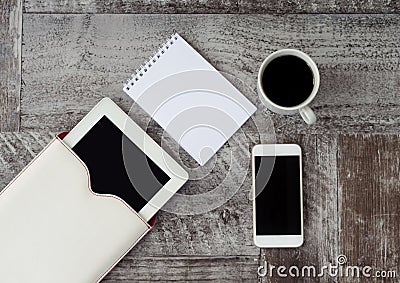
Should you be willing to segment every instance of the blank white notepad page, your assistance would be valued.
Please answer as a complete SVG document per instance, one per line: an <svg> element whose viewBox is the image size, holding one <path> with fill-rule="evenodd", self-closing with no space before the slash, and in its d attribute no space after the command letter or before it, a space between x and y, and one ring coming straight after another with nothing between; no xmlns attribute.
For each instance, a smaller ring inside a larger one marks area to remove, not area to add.
<svg viewBox="0 0 400 283"><path fill-rule="evenodd" d="M205 164L242 125L256 110L255 106L245 97L209 63L182 38L178 34L174 34L156 53L149 61L136 72L124 87L124 91L133 99L185 150L201 165Z"/></svg>

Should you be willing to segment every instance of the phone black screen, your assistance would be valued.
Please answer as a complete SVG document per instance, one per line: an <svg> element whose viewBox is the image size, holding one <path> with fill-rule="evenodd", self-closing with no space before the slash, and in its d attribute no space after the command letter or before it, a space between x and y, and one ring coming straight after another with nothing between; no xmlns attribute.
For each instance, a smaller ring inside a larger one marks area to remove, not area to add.
<svg viewBox="0 0 400 283"><path fill-rule="evenodd" d="M277 156L273 157L267 156L255 156L255 172L256 178L255 183L256 193L255 208L256 230L256 235L301 235L301 210L300 173L300 160L299 156Z"/></svg>

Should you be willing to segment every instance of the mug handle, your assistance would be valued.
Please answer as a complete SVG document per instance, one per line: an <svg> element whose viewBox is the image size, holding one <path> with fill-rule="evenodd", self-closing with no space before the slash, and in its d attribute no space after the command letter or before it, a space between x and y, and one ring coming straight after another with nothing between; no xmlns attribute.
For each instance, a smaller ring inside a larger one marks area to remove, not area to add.
<svg viewBox="0 0 400 283"><path fill-rule="evenodd" d="M316 120L316 117L312 109L308 106L304 106L304 107L299 109L299 112L304 121L309 125L313 124Z"/></svg>

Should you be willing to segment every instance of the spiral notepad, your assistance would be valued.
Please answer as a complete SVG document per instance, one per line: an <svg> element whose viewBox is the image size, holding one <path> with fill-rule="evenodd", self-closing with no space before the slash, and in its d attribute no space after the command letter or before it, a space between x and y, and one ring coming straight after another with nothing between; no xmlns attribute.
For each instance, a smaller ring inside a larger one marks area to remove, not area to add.
<svg viewBox="0 0 400 283"><path fill-rule="evenodd" d="M204 165L243 124L256 111L256 107L245 97L223 76L181 37L177 34L173 34L152 57L133 74L131 79L124 85L124 91L142 108L201 165Z"/></svg>

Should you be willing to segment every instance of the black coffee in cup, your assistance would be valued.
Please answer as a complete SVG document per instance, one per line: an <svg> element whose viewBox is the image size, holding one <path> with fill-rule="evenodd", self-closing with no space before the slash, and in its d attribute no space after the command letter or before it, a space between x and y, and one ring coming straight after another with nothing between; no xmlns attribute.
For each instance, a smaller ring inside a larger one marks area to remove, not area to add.
<svg viewBox="0 0 400 283"><path fill-rule="evenodd" d="M262 74L262 84L261 86L266 96L274 103L282 107L292 107L302 104L311 94L314 87L314 79L312 70L304 60L294 55L283 55L272 60L265 68Z"/></svg>

